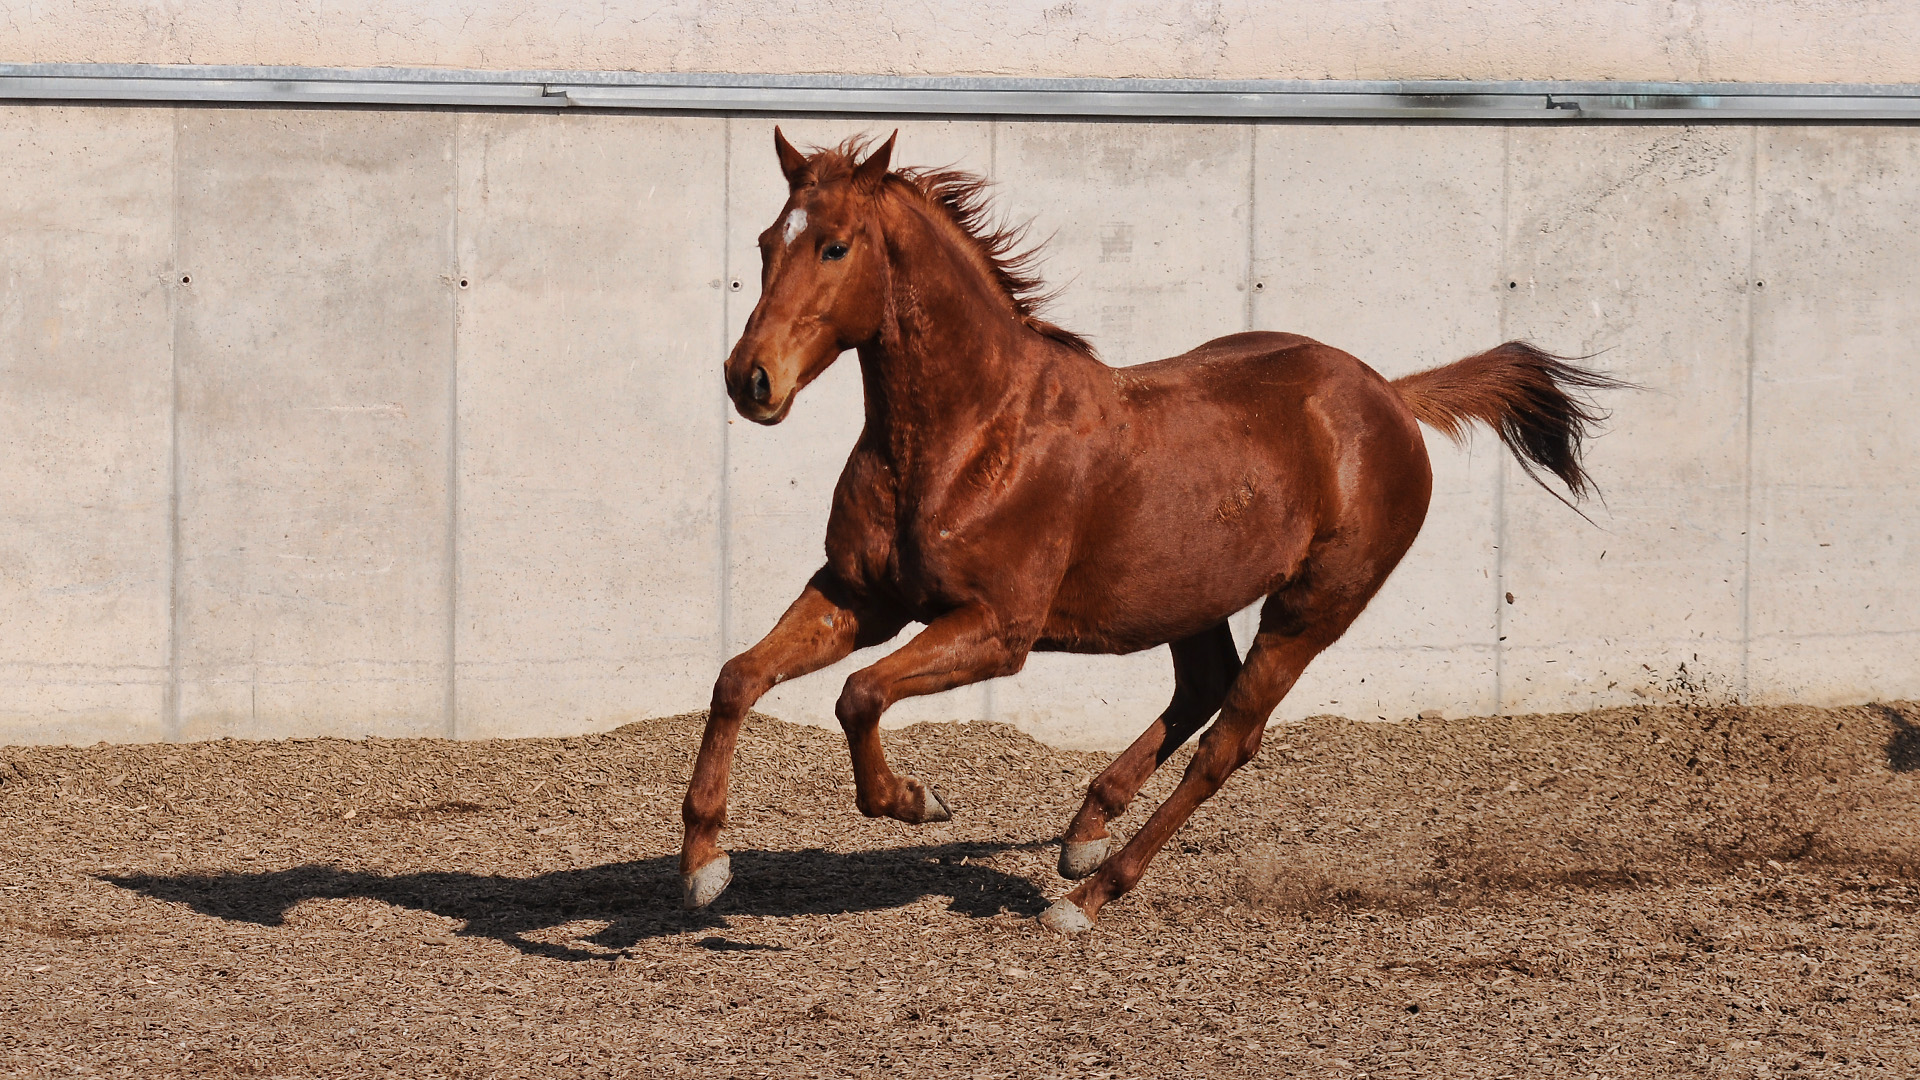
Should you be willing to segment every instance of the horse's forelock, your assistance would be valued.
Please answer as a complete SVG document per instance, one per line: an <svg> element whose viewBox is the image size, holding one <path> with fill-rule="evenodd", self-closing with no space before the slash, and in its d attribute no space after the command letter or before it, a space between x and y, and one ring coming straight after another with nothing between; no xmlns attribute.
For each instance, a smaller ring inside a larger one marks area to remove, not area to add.
<svg viewBox="0 0 1920 1080"><path fill-rule="evenodd" d="M839 180L850 179L858 163L866 157L874 140L869 136L862 134L848 137L832 147L813 147L813 152L806 157L806 180L818 185L824 185Z"/></svg>

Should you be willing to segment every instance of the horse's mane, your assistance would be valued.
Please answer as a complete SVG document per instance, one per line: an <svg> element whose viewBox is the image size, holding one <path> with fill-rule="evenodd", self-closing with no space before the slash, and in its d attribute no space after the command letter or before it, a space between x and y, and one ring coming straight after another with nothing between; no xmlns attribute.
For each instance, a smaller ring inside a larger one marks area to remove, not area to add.
<svg viewBox="0 0 1920 1080"><path fill-rule="evenodd" d="M1092 357L1096 352L1085 338L1040 317L1040 311L1059 294L1057 290L1049 289L1039 274L1039 263L1044 252L1044 242L1027 244L1031 222L1012 224L996 216L988 190L991 182L976 174L952 168L908 168L887 172L885 181L892 190L907 192L943 214L974 246L1022 322L1035 332ZM848 138L832 148L821 148L807 161L815 183L850 175L856 162L864 157L872 139L863 135Z"/></svg>

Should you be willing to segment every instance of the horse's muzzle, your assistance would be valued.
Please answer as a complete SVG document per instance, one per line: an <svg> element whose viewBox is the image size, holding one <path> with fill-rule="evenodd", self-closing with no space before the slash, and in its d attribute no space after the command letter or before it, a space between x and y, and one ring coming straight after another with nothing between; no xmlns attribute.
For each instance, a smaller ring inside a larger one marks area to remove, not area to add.
<svg viewBox="0 0 1920 1080"><path fill-rule="evenodd" d="M793 396L793 387L776 389L776 379L763 365L755 363L737 376L728 380L728 390L738 412L742 417L757 423L769 425L776 424L785 417Z"/></svg>

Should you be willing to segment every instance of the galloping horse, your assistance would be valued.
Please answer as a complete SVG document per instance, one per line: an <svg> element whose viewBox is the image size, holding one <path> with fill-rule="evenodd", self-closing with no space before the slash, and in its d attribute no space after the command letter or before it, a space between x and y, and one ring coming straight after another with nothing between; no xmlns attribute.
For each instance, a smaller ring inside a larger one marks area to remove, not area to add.
<svg viewBox="0 0 1920 1080"><path fill-rule="evenodd" d="M926 625L908 644L847 678L835 710L849 742L860 812L918 824L950 818L937 790L888 768L877 730L892 703L1018 672L1032 650L1119 654L1170 643L1177 685L1167 709L1093 783L1063 838L1059 872L1082 883L1040 917L1054 931L1079 932L1138 881L1156 851L1259 747L1268 717L1311 659L1343 635L1411 545L1428 511L1432 476L1418 421L1458 438L1470 420L1491 425L1533 478L1548 470L1577 498L1589 487L1579 450L1598 414L1568 391L1621 385L1519 341L1391 383L1351 355L1296 334L1239 332L1154 364L1108 368L1079 336L1041 320L1033 251L1017 251L1018 231L990 225L981 178L950 170L888 169L894 137L865 157L862 139L803 155L776 128L775 147L791 193L776 222L760 235L763 292L724 369L728 394L740 415L769 426L785 418L799 393L847 349L859 355L866 421L834 491L822 565L767 637L723 666L684 807L683 900L692 909L710 904L732 879L718 842L737 731L746 711L771 688L892 638L911 620ZM1217 713L1175 791L1122 847L1107 832L1155 769ZM1243 663L1226 620L1264 596L1257 632Z"/></svg>

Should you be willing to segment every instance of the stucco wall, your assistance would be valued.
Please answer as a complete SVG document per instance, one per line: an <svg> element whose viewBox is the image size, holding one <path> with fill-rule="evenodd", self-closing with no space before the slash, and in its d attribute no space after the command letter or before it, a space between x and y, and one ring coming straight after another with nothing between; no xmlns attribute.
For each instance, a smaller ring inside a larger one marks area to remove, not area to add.
<svg viewBox="0 0 1920 1080"><path fill-rule="evenodd" d="M702 706L721 660L766 630L818 562L828 493L860 422L857 371L847 359L805 393L788 423L769 430L731 419L717 372L758 288L753 240L783 199L766 119L480 112L34 106L0 108L0 727L0 742L358 733L492 735L575 732ZM1920 450L1911 420L1920 398L1920 130L1909 126L936 122L904 122L897 161L962 163L998 178L1005 208L1055 236L1046 272L1069 286L1054 312L1120 364L1155 358L1244 327L1301 330L1399 375L1521 336L1598 362L1647 388L1607 397L1615 416L1590 458L1606 497L1590 526L1527 482L1484 433L1465 451L1433 438L1437 491L1427 531L1360 624L1311 670L1280 715L1548 710L1650 700L1848 701L1920 694ZM1169 663L1158 650L1128 658L1037 657L1022 676L901 706L891 720L1003 718L1056 742L1109 745L1128 739L1165 702ZM855 660L769 695L768 712L821 724ZM797 139L826 143L870 123L788 120Z"/></svg>
<svg viewBox="0 0 1920 1080"><path fill-rule="evenodd" d="M1900 0L1321 0L1309 3L986 0L963 4L913 4L875 0L465 0L286 0L240 4L197 3L192 0L0 0L0 61L307 65L327 67L430 66L499 69L592 69L641 71L1351 79L1585 79L1814 82L1920 82L1920 5Z"/></svg>

